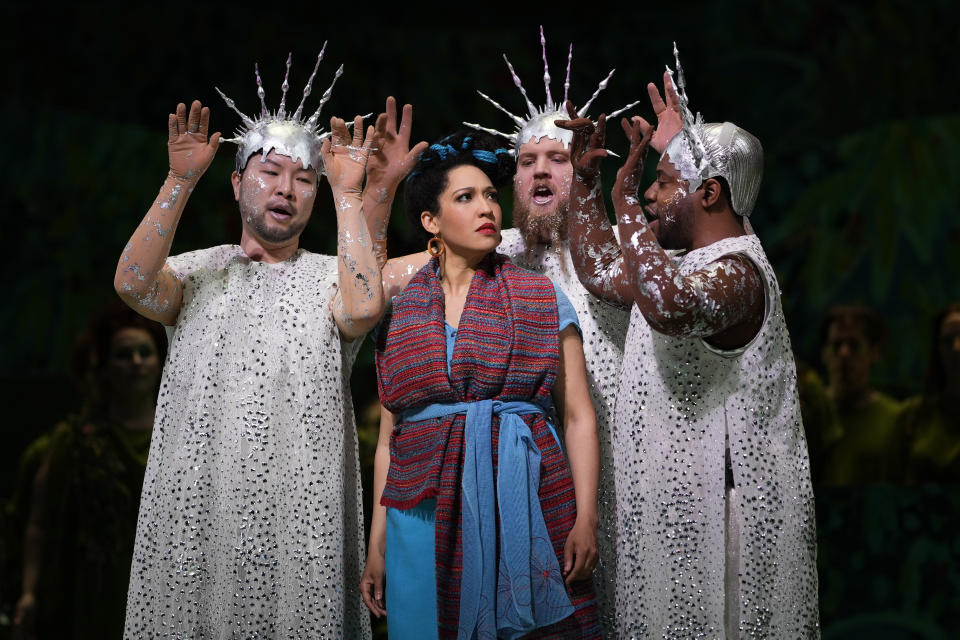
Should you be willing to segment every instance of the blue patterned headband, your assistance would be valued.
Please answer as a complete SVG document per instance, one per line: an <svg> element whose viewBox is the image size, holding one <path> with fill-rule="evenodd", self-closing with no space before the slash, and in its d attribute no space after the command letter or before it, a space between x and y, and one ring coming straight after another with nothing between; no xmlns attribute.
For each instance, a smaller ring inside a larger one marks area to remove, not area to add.
<svg viewBox="0 0 960 640"><path fill-rule="evenodd" d="M470 149L469 143L473 137L465 137L459 150L453 146L444 142L450 138L449 136L436 143L431 145L426 151L434 151L441 161L445 161L449 157L461 155L462 153L469 152L475 159L488 164L497 164L497 156L505 154L512 155L510 150L505 148L498 148L493 151L478 149ZM430 161L430 156L424 157L425 151L419 155L417 162ZM421 170L416 170L410 174L408 179L412 178L421 173Z"/></svg>

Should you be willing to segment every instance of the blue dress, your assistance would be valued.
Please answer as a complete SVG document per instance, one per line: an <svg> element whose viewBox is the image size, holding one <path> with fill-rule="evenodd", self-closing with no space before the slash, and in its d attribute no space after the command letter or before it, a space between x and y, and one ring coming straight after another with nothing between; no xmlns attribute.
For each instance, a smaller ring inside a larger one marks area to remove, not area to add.
<svg viewBox="0 0 960 640"><path fill-rule="evenodd" d="M393 640L431 640L437 638L437 620L435 559L435 498L429 498L409 509L387 508L385 565L388 636ZM558 332L573 324L581 333L576 311L562 290L554 283L558 314ZM458 330L445 322L446 359L449 374Z"/></svg>

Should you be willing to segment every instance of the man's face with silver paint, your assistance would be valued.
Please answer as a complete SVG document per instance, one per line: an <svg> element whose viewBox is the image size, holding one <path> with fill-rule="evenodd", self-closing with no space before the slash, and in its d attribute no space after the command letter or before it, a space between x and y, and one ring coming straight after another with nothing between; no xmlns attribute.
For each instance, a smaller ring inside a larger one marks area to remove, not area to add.
<svg viewBox="0 0 960 640"><path fill-rule="evenodd" d="M566 221L573 170L569 150L560 142L547 136L535 141L531 140L520 146L517 156L517 171L514 178L514 224L528 242L548 242L564 239L566 235Z"/></svg>
<svg viewBox="0 0 960 640"><path fill-rule="evenodd" d="M664 153L657 166L656 179L643 194L647 204L644 208L648 223L662 249L681 250L689 249L693 241L694 208L692 198L696 196L687 192L687 182L680 178L680 173L669 160L669 156Z"/></svg>
<svg viewBox="0 0 960 640"><path fill-rule="evenodd" d="M259 153L250 157L242 174L233 173L232 179L235 195L240 207L243 227L259 239L271 243L284 243L300 235L310 218L316 194L318 178L314 168L304 169L301 164L284 155L271 151L264 159Z"/></svg>

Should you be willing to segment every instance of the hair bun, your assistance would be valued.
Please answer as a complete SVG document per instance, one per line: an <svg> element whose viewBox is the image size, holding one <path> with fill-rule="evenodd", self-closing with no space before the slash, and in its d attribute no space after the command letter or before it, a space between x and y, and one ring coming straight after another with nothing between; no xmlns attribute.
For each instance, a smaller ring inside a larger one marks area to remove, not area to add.
<svg viewBox="0 0 960 640"><path fill-rule="evenodd" d="M404 203L407 216L413 228L421 228L420 216L423 211L438 211L440 195L447 186L447 175L451 169L464 165L475 166L485 173L493 186L499 189L511 180L516 168L515 159L511 150L498 142L492 135L481 132L461 130L434 143L421 153L404 186Z"/></svg>
<svg viewBox="0 0 960 640"><path fill-rule="evenodd" d="M428 147L419 157L408 179L413 179L428 169L449 163L453 166L461 164L474 164L488 174L494 186L501 187L511 179L515 170L515 162L511 150L498 142L492 135L480 132L461 130L444 138Z"/></svg>

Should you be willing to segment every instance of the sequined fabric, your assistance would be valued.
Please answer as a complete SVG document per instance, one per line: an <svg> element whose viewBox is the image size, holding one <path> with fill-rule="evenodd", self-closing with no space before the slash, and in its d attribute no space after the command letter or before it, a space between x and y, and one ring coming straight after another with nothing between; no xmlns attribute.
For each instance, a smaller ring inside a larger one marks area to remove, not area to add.
<svg viewBox="0 0 960 640"><path fill-rule="evenodd" d="M593 296L579 283L567 243L557 247L536 245L528 249L517 229L505 229L497 251L509 257L517 265L547 276L563 290L576 310L581 326L590 394L596 411L601 460L600 479L598 494L598 540L599 562L593 578L604 637L615 637L614 584L616 562L615 519L616 508L613 475L612 422L614 402L619 383L624 341L626 337L629 318L628 311L604 302Z"/></svg>
<svg viewBox="0 0 960 640"><path fill-rule="evenodd" d="M184 278L183 306L171 339L157 406L157 416L142 496L128 602L125 638L370 638L369 619L357 590L363 561L362 529L356 434L348 378L360 340L343 344L329 308L337 283L337 258L300 251L284 263L270 264L249 260L237 246L222 246L169 258L168 264Z"/></svg>
<svg viewBox="0 0 960 640"><path fill-rule="evenodd" d="M766 288L766 317L758 336L742 350L721 353L697 338L675 338L652 331L637 308L633 309L616 412L613 442L617 496L618 557L616 598L620 638L724 638L724 610L733 610L739 638L819 638L814 513L806 444L798 407L795 366L781 306L777 279L755 235L724 239L678 259L683 276L703 268L723 255L744 254L759 268ZM725 455L727 439L737 506L728 510L737 519L725 522ZM738 558L737 572L731 572L734 589L724 590L726 557ZM724 549L730 533L739 530L739 551ZM724 595L730 590L740 595L728 605Z"/></svg>

